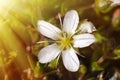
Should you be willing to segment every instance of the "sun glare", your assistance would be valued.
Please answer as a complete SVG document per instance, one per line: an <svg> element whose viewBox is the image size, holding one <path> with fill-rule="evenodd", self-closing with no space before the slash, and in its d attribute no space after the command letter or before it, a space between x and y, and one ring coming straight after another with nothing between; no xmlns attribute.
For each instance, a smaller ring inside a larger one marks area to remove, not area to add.
<svg viewBox="0 0 120 80"><path fill-rule="evenodd" d="M8 11L8 10L12 8L14 4L14 1L12 0L0 0L0 16L4 16Z"/></svg>

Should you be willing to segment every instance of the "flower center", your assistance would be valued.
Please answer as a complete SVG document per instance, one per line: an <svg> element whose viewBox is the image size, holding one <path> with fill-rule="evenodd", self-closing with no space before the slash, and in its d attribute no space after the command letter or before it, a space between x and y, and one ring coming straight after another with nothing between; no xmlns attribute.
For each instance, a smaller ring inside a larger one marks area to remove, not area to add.
<svg viewBox="0 0 120 80"><path fill-rule="evenodd" d="M60 40L60 47L65 48L63 49L67 49L70 48L71 42L72 44L71 36L66 34L67 33L63 33L62 39L61 37Z"/></svg>

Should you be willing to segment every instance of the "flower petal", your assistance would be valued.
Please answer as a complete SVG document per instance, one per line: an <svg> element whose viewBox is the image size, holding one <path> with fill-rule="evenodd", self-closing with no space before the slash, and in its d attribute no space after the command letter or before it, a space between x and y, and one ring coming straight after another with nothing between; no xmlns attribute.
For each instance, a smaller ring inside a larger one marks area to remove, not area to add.
<svg viewBox="0 0 120 80"><path fill-rule="evenodd" d="M61 30L53 25L45 21L41 20L39 21L38 22L38 29L41 34L45 36L54 40L56 40L60 34L61 32Z"/></svg>
<svg viewBox="0 0 120 80"><path fill-rule="evenodd" d="M69 34L74 34L79 22L79 18L78 14L75 10L71 10L67 12L64 19L63 24L63 30Z"/></svg>
<svg viewBox="0 0 120 80"><path fill-rule="evenodd" d="M74 42L74 47L78 47L81 48L86 47L90 45L94 42L95 42L95 38L94 35L90 34L82 34L78 35L76 35L73 37L74 41L73 44Z"/></svg>
<svg viewBox="0 0 120 80"><path fill-rule="evenodd" d="M79 29L83 32L86 33L86 32L89 33L93 33L91 32L96 31L96 29L94 25L93 26L92 22L84 21L86 22L84 22L81 24Z"/></svg>
<svg viewBox="0 0 120 80"><path fill-rule="evenodd" d="M111 6L112 5L120 5L120 0L111 0L112 2Z"/></svg>
<svg viewBox="0 0 120 80"><path fill-rule="evenodd" d="M38 55L39 62L42 63L46 63L50 62L50 61L55 59L61 51L57 45L56 43L53 44L46 47L41 50L40 51Z"/></svg>
<svg viewBox="0 0 120 80"><path fill-rule="evenodd" d="M79 59L78 58L74 50L72 49L74 48L70 48L70 49L62 52L62 55L63 63L66 69L72 72L74 72L78 70L80 65Z"/></svg>

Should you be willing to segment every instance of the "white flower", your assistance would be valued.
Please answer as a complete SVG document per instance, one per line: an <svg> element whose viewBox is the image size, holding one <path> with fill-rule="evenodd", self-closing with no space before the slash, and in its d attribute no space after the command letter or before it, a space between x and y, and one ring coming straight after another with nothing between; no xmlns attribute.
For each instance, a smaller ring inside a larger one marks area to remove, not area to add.
<svg viewBox="0 0 120 80"><path fill-rule="evenodd" d="M58 56L59 56L61 52L63 63L66 69L72 72L74 72L78 70L80 65L80 63L75 51L74 48L81 48L86 47L92 44L95 40L95 39L94 35L90 34L91 33L96 30L93 24L92 23L87 21L80 25L80 27L78 27L79 19L78 13L74 10L71 10L67 12L64 19L63 24L63 29L61 30L55 26L47 22L42 20L38 21L38 29L41 34L55 41L54 42L54 43L44 48L39 51L38 58L40 63L47 63L53 60ZM80 34L77 32L82 32L82 34Z"/></svg>
<svg viewBox="0 0 120 80"><path fill-rule="evenodd" d="M120 0L111 0L112 4L110 5L120 5Z"/></svg>

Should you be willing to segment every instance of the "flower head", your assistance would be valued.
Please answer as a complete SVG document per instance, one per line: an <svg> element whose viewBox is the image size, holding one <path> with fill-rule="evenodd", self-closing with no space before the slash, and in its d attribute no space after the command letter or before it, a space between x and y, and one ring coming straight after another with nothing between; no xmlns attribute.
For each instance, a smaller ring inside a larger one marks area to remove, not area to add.
<svg viewBox="0 0 120 80"><path fill-rule="evenodd" d="M77 12L75 10L71 10L67 12L65 16L63 21L62 30L61 30L57 27L47 22L42 20L38 21L38 31L43 35L55 41L54 42L54 43L44 48L39 51L38 58L40 63L47 63L53 60L61 53L62 57L63 63L66 69L73 72L77 71L79 69L80 63L75 51L74 48L81 48L86 47L92 44L95 40L95 39L94 35L90 34L91 33L96 30L94 26L91 22L87 21L83 21L85 22L83 23L79 26L78 25L79 21L79 17Z"/></svg>

